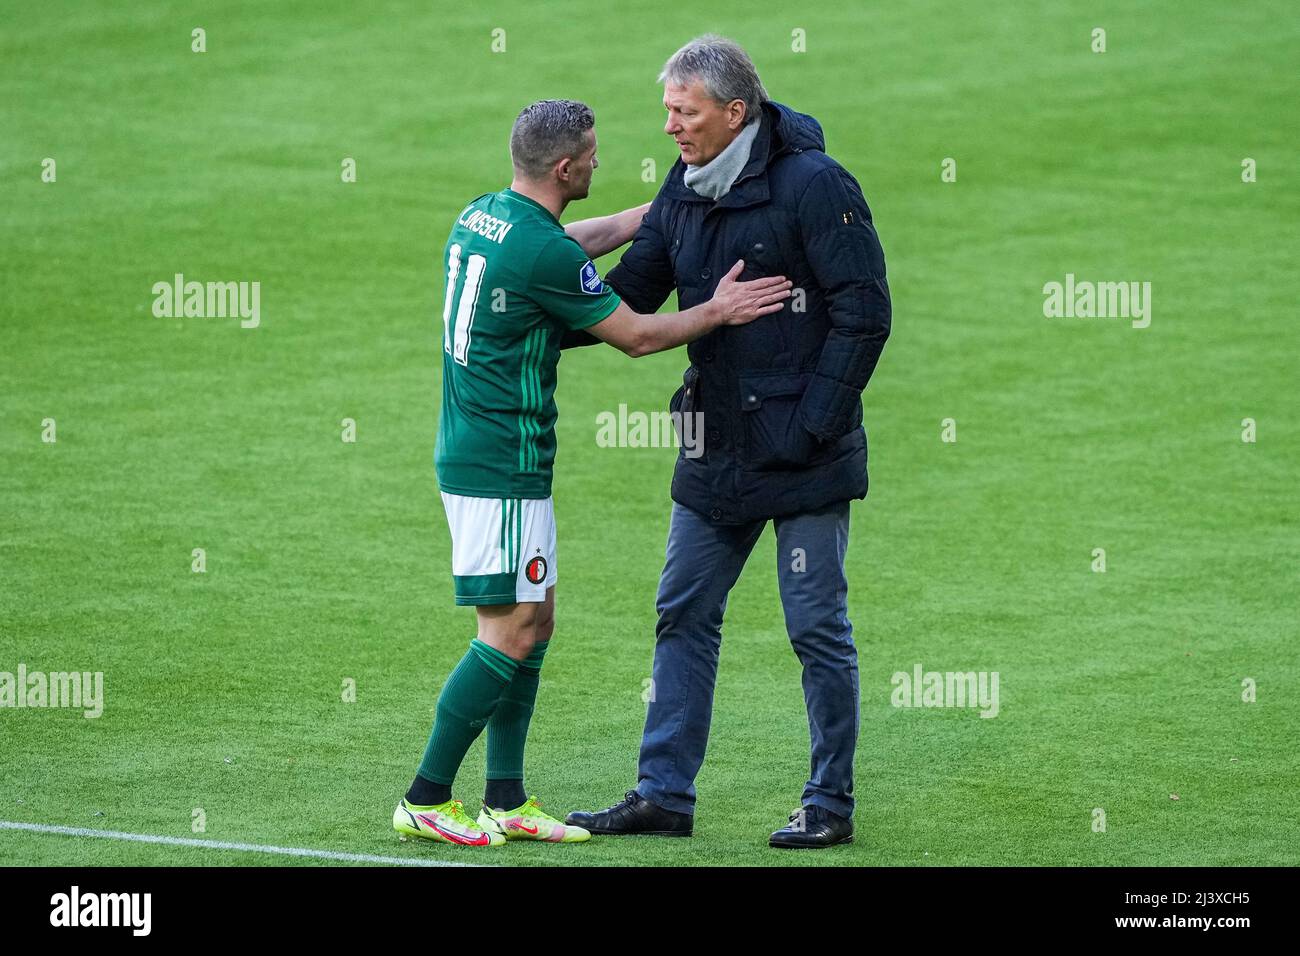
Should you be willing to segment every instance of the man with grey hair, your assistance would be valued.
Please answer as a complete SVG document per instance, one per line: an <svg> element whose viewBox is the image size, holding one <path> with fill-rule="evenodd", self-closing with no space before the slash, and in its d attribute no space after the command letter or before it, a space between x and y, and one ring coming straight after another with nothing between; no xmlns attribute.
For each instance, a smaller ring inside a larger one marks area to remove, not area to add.
<svg viewBox="0 0 1300 956"><path fill-rule="evenodd" d="M859 718L857 656L847 612L846 556L850 500L866 497L867 457L861 397L890 331L891 309L884 260L866 201L855 179L828 155L818 121L770 100L749 57L735 42L711 35L692 41L673 54L662 71L666 127L680 153L625 254L606 279L638 311L654 312L676 288L681 309L706 300L734 260L744 260L746 277L787 275L796 292L778 313L743 328L716 329L688 345L689 368L670 405L675 412L704 414L704 453L678 456L671 492L674 503L659 593L653 683L639 758L639 781L622 801L602 812L571 812L566 821L597 834L691 835L696 798L694 781L706 752L726 598L769 519L774 523L778 552L778 579L788 635L799 659L811 741L811 775L788 825L771 834L769 845L785 848L825 847L852 841L853 764Z"/></svg>
<svg viewBox="0 0 1300 956"><path fill-rule="evenodd" d="M597 162L593 115L585 103L548 99L526 107L517 118L509 140L515 176L509 188L475 198L459 213L443 252L443 391L435 464L452 540L452 570L456 603L477 608L477 636L441 688L431 735L412 785L393 813L393 826L400 834L460 845L489 847L520 839L565 843L587 840L588 832L550 817L523 788L524 751L544 656L554 629L557 538L551 494L557 411L553 396L563 334L582 329L636 357L683 344L722 325L742 324L780 308L790 286L782 277L738 282L739 264L732 268L711 299L667 316L638 314L602 282L591 259L628 241L643 209L561 227L559 219L569 202L586 198ZM476 821L452 795L452 784L466 752L485 726L487 730L486 792Z"/></svg>

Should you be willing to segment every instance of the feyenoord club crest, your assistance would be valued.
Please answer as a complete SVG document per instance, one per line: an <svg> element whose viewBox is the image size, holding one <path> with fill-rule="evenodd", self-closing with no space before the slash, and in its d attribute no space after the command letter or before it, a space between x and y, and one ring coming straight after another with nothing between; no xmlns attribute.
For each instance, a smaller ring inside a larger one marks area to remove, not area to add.
<svg viewBox="0 0 1300 956"><path fill-rule="evenodd" d="M543 582L546 576L547 570L547 564L545 558L540 556L536 556L527 562L525 569L525 574L528 581L534 584L539 584Z"/></svg>

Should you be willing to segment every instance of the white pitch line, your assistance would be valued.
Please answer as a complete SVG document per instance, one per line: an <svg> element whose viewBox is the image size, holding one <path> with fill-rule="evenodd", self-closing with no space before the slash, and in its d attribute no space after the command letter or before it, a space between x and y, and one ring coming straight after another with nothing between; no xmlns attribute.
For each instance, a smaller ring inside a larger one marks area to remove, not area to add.
<svg viewBox="0 0 1300 956"><path fill-rule="evenodd" d="M229 842L63 826L37 824L0 820L0 830L12 830L80 837L103 838L154 844L197 847L242 852L252 852L348 862L376 863L420 867L458 866L480 866L474 863L347 853L313 849Z"/></svg>

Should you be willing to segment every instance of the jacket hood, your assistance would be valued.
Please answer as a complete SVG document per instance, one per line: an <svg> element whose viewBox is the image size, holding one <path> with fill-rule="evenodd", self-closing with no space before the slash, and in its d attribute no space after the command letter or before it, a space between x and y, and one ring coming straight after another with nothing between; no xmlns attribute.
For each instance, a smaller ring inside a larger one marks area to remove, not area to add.
<svg viewBox="0 0 1300 956"><path fill-rule="evenodd" d="M814 117L794 110L780 103L770 101L764 105L764 111L768 119L773 121L773 132L774 140L771 154L776 155L785 151L806 150L825 151L825 140L821 125Z"/></svg>

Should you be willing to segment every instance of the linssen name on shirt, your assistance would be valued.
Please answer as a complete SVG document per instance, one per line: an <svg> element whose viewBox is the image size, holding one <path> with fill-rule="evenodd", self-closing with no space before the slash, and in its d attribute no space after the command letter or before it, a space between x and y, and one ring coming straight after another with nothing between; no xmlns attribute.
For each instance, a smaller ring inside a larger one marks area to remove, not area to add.
<svg viewBox="0 0 1300 956"><path fill-rule="evenodd" d="M467 210L457 219L457 224L490 240L502 244L509 231L513 228L513 224L490 215L480 210Z"/></svg>

